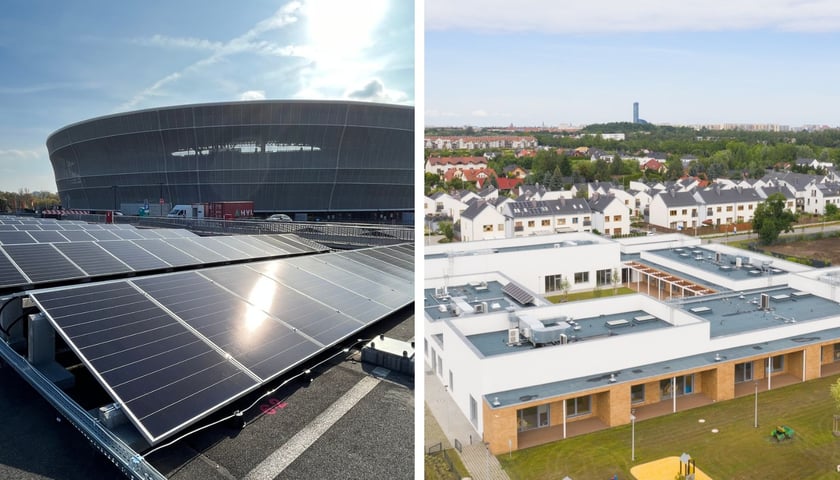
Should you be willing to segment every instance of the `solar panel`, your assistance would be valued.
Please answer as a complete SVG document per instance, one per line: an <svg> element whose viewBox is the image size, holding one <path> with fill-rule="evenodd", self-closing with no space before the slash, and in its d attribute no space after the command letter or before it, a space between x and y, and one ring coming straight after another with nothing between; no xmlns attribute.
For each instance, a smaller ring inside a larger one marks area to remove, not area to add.
<svg viewBox="0 0 840 480"><path fill-rule="evenodd" d="M0 231L18 231L16 226L15 225L5 224L0 224Z"/></svg>
<svg viewBox="0 0 840 480"><path fill-rule="evenodd" d="M327 264L356 274L376 281L386 286L398 291L403 289L406 285L413 286L413 277L407 281L403 278L377 269L373 266L366 265L355 261L343 254L347 252L333 254L322 258Z"/></svg>
<svg viewBox="0 0 840 480"><path fill-rule="evenodd" d="M65 230L60 233L70 241L73 242L96 241L96 239L92 236L86 232L81 230Z"/></svg>
<svg viewBox="0 0 840 480"><path fill-rule="evenodd" d="M370 266L375 269L387 272L404 279L408 281L413 281L414 275L413 270L408 270L402 267L364 253L367 250L354 250L356 251L344 252L341 255L348 259Z"/></svg>
<svg viewBox="0 0 840 480"><path fill-rule="evenodd" d="M119 238L125 240L134 240L146 238L139 234L137 230L125 230L116 230L111 232Z"/></svg>
<svg viewBox="0 0 840 480"><path fill-rule="evenodd" d="M33 231L27 232L39 243L51 243L68 242L68 240L57 231L51 230L45 230L43 231Z"/></svg>
<svg viewBox="0 0 840 480"><path fill-rule="evenodd" d="M29 282L9 259L6 255L0 252L0 286L5 287L25 284Z"/></svg>
<svg viewBox="0 0 840 480"><path fill-rule="evenodd" d="M20 245L6 245L2 247L11 258L20 268L32 282L44 282L75 278L82 278L87 275L72 263L50 244L22 244Z"/></svg>
<svg viewBox="0 0 840 480"><path fill-rule="evenodd" d="M237 250L244 252L248 258L260 257L269 255L269 251L252 245L242 237L238 236L226 236L222 237L216 237L217 240ZM262 245L266 245L264 243L260 242Z"/></svg>
<svg viewBox="0 0 840 480"><path fill-rule="evenodd" d="M520 304L525 305L534 301L534 296L529 293L524 289L520 286L514 282L511 282L502 287L502 291L511 297Z"/></svg>
<svg viewBox="0 0 840 480"><path fill-rule="evenodd" d="M58 331L124 410L148 441L154 443L202 417L258 385L257 380L241 369L126 282L118 282L32 294L34 298Z"/></svg>
<svg viewBox="0 0 840 480"><path fill-rule="evenodd" d="M156 240L148 239L136 240L133 242L170 265L177 266L191 265L200 263L196 258L189 255L160 239Z"/></svg>
<svg viewBox="0 0 840 480"><path fill-rule="evenodd" d="M232 266L205 270L202 274L243 298L251 298L258 292L270 297L270 302L266 302L266 310L275 317L324 345L329 345L362 327L362 323L290 288L283 285L279 285L245 266Z"/></svg>
<svg viewBox="0 0 840 480"><path fill-rule="evenodd" d="M309 246L297 241L293 238L285 235L260 235L255 237L261 241L262 241L273 245L290 253L300 253L317 251Z"/></svg>
<svg viewBox="0 0 840 480"><path fill-rule="evenodd" d="M119 240L118 236L111 232L106 230L88 230L87 232L97 240L100 241Z"/></svg>
<svg viewBox="0 0 840 480"><path fill-rule="evenodd" d="M258 236L245 235L233 237L240 242L244 242L255 249L259 252L254 256L273 256L286 255L290 253L289 249L279 247L279 246L262 241L256 237Z"/></svg>
<svg viewBox="0 0 840 480"><path fill-rule="evenodd" d="M106 250L133 269L138 271L159 269L171 267L170 265L164 262L147 251L131 242L125 241L118 242L103 242L98 245Z"/></svg>
<svg viewBox="0 0 840 480"><path fill-rule="evenodd" d="M385 262L399 267L413 274L414 268L414 264L413 259L406 259L400 258L399 254L385 247L386 248L375 248L358 250L359 254L367 255Z"/></svg>
<svg viewBox="0 0 840 480"><path fill-rule="evenodd" d="M93 242L77 242L75 243L65 243L55 244L55 247L91 276L130 272L131 269L97 244Z"/></svg>
<svg viewBox="0 0 840 480"><path fill-rule="evenodd" d="M190 238L183 237L185 238L175 238L167 240L171 245L187 253L196 258L203 263L213 263L228 262L227 258L212 250L194 241Z"/></svg>
<svg viewBox="0 0 840 480"><path fill-rule="evenodd" d="M266 279L248 302L234 295L194 272L155 277L133 281L168 309L235 359L264 380L274 377L317 351L322 347L265 314L262 309L271 297L272 282Z"/></svg>
<svg viewBox="0 0 840 480"><path fill-rule="evenodd" d="M40 226L40 225L33 223L21 223L23 224L17 226L18 230L23 231L32 231L36 230L38 231L42 230Z"/></svg>
<svg viewBox="0 0 840 480"><path fill-rule="evenodd" d="M352 285L341 286L307 271L298 264L294 264L284 261L272 261L253 264L252 268L286 286L317 300L333 309L343 312L364 323L368 323L391 312L391 308L357 292ZM328 296L325 292L329 292Z"/></svg>
<svg viewBox="0 0 840 480"><path fill-rule="evenodd" d="M159 234L157 230L145 229L140 229L135 232L143 238L148 239L159 239L163 237Z"/></svg>
<svg viewBox="0 0 840 480"><path fill-rule="evenodd" d="M0 241L3 245L20 244L29 244L36 243L33 237L26 232L22 231L0 231Z"/></svg>
<svg viewBox="0 0 840 480"><path fill-rule="evenodd" d="M222 238L229 238L227 237L200 237L193 240L195 242L224 256L230 260L241 260L251 257L247 254L234 248L223 242Z"/></svg>

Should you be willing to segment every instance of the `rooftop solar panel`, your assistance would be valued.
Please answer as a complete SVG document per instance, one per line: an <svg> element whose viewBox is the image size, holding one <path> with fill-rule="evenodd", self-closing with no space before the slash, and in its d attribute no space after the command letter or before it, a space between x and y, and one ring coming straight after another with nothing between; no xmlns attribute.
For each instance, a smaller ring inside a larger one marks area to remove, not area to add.
<svg viewBox="0 0 840 480"><path fill-rule="evenodd" d="M296 242L293 238L282 235L259 235L255 237L264 242L271 244L290 253L299 253L316 251L309 246L300 242Z"/></svg>
<svg viewBox="0 0 840 480"><path fill-rule="evenodd" d="M230 260L240 260L249 258L249 255L228 245L220 239L224 237L200 237L193 240L195 242L224 256Z"/></svg>
<svg viewBox="0 0 840 480"><path fill-rule="evenodd" d="M216 252L194 241L190 238L185 237L183 238L176 238L167 240L171 245L187 253L196 258L201 262L206 263L214 263L227 262L228 258L223 256Z"/></svg>
<svg viewBox="0 0 840 480"><path fill-rule="evenodd" d="M58 231L62 230L62 226L60 224L53 222L44 222L42 223L41 224L41 229L45 231Z"/></svg>
<svg viewBox="0 0 840 480"><path fill-rule="evenodd" d="M196 258L178 249L161 239L156 240L148 239L136 240L133 242L170 265L177 266L192 265L201 263Z"/></svg>
<svg viewBox="0 0 840 480"><path fill-rule="evenodd" d="M221 288L195 272L177 274L133 281L169 310L265 381L283 372L301 360L320 350L321 346L315 343L270 317L262 310L266 301L270 301L273 282L265 279L261 287L246 301Z"/></svg>
<svg viewBox="0 0 840 480"><path fill-rule="evenodd" d="M404 279L408 281L413 281L414 275L413 270L408 270L402 267L365 253L367 250L354 250L356 251L342 252L341 255L346 258L362 264L370 266L375 269L387 272Z"/></svg>
<svg viewBox="0 0 840 480"><path fill-rule="evenodd" d="M244 252L249 258L265 256L271 255L267 246L265 249L258 246L252 245L246 239L246 237L238 236L226 236L224 237L217 237L218 240L235 249ZM259 241L260 245L265 245L265 244Z"/></svg>
<svg viewBox="0 0 840 480"><path fill-rule="evenodd" d="M36 243L35 239L25 231L0 231L0 241L3 245L22 244L29 244Z"/></svg>
<svg viewBox="0 0 840 480"><path fill-rule="evenodd" d="M27 284L29 282L10 260L6 255L0 252L0 287L6 287Z"/></svg>
<svg viewBox="0 0 840 480"><path fill-rule="evenodd" d="M43 231L33 231L27 232L39 243L51 243L68 242L68 239L60 234L58 231L48 230Z"/></svg>
<svg viewBox="0 0 840 480"><path fill-rule="evenodd" d="M347 252L337 253L322 258L326 263L337 268L357 274L376 281L383 285L398 291L403 289L407 285L413 285L413 278L406 280L405 278L377 269L373 266L363 264L355 261L344 255Z"/></svg>
<svg viewBox="0 0 840 480"><path fill-rule="evenodd" d="M73 242L96 241L96 239L92 236L86 232L81 230L65 230L60 233L70 241Z"/></svg>
<svg viewBox="0 0 840 480"><path fill-rule="evenodd" d="M21 231L38 231L42 230L40 226L40 225L32 223L21 223L23 224L17 226L17 229Z"/></svg>
<svg viewBox="0 0 840 480"><path fill-rule="evenodd" d="M72 263L50 244L23 244L21 245L6 245L2 247L11 258L21 269L32 282L45 282L76 278L82 278L87 275Z"/></svg>
<svg viewBox="0 0 840 480"><path fill-rule="evenodd" d="M154 229L139 229L135 232L141 237L147 239L159 239L163 237L158 233L158 230Z"/></svg>
<svg viewBox="0 0 840 480"><path fill-rule="evenodd" d="M16 226L15 225L5 224L0 224L0 231L18 231Z"/></svg>
<svg viewBox="0 0 840 480"><path fill-rule="evenodd" d="M121 241L117 242L103 242L98 245L106 250L136 271L160 269L170 267L170 265L161 260L139 246L127 241Z"/></svg>
<svg viewBox="0 0 840 480"><path fill-rule="evenodd" d="M414 264L413 259L403 259L399 253L385 247L386 248L375 248L358 250L359 254L367 255L385 262L399 267L404 270L413 274L414 268Z"/></svg>
<svg viewBox="0 0 840 480"><path fill-rule="evenodd" d="M119 240L120 238L112 232L105 230L88 230L87 232L97 240L100 241Z"/></svg>
<svg viewBox="0 0 840 480"><path fill-rule="evenodd" d="M232 266L205 270L202 274L243 298L250 298L262 289L266 290L265 296L270 296L270 301L265 303L267 311L275 317L324 345L331 345L341 338L363 326L362 322L356 320L292 289L269 280L264 276L244 266Z"/></svg>
<svg viewBox="0 0 840 480"><path fill-rule="evenodd" d="M134 240L146 238L139 234L137 230L116 230L112 232L112 233L121 239L126 240Z"/></svg>
<svg viewBox="0 0 840 480"><path fill-rule="evenodd" d="M413 298L413 293L407 292L406 289L399 290L382 282L383 277L391 276L385 274L373 275L374 270L368 270L372 275L366 275L362 272L345 270L333 262L328 263L317 256L307 256L288 259L284 261L305 271L313 274L339 285L349 288L362 295L393 309L399 308L410 302ZM405 284L401 280L391 277L396 283Z"/></svg>
<svg viewBox="0 0 840 480"><path fill-rule="evenodd" d="M519 285L514 282L511 282L502 287L502 291L511 297L516 301L521 304L525 305L534 301L534 296L529 293Z"/></svg>
<svg viewBox="0 0 840 480"><path fill-rule="evenodd" d="M55 247L63 253L90 276L94 276L130 272L130 268L96 243L92 242L76 242L74 243L66 243L56 244Z"/></svg>
<svg viewBox="0 0 840 480"><path fill-rule="evenodd" d="M126 412L148 441L154 443L221 406L257 385L258 381L197 336L125 281L34 294L33 297L59 332Z"/></svg>

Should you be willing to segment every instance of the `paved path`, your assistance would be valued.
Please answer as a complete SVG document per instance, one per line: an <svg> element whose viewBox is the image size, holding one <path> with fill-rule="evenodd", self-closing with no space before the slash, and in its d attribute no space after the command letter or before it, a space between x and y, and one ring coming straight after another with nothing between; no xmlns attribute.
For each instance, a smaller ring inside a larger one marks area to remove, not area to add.
<svg viewBox="0 0 840 480"><path fill-rule="evenodd" d="M425 401L452 446L456 438L462 445L461 457L464 464L474 479L481 480L509 480L508 476L501 467L496 457L491 455L482 441L481 437L458 409L437 376L425 365Z"/></svg>

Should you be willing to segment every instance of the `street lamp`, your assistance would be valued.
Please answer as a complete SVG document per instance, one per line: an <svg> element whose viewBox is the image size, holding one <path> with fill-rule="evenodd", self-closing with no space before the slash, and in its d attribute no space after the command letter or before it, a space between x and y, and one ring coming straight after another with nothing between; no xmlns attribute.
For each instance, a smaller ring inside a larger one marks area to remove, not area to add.
<svg viewBox="0 0 840 480"><path fill-rule="evenodd" d="M754 412L754 428L758 428L758 382L755 382L755 391Z"/></svg>
<svg viewBox="0 0 840 480"><path fill-rule="evenodd" d="M631 423L631 461L635 461L635 422L636 418L635 413L635 409L631 409L631 413L630 417Z"/></svg>

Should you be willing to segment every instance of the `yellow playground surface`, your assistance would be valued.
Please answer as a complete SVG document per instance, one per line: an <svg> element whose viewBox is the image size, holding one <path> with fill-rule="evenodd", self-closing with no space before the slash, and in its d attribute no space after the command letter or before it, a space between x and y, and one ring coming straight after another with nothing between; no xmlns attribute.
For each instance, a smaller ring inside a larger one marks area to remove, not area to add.
<svg viewBox="0 0 840 480"><path fill-rule="evenodd" d="M680 459L676 456L672 456L639 465L631 468L631 474L638 480L674 480L675 476L680 472ZM710 480L712 479L698 468L695 468L695 480Z"/></svg>

